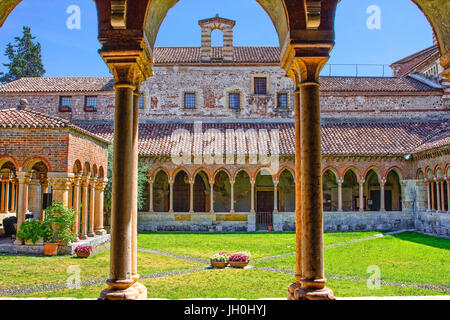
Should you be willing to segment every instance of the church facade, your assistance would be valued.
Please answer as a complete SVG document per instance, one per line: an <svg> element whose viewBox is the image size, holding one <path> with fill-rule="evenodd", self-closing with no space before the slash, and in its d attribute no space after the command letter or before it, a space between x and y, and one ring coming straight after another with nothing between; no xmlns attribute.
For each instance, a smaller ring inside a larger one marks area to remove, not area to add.
<svg viewBox="0 0 450 320"><path fill-rule="evenodd" d="M154 76L141 85L139 140L139 165L146 168L148 180L145 190L146 201L139 211L139 231L253 231L260 230L295 231L295 165L294 84L279 66L280 49L275 47L234 47L233 30L236 21L215 17L199 21L202 43L201 47L154 48ZM433 47L392 64L395 77L321 77L322 153L324 224L326 231L413 229L450 237L449 189L450 171L449 95L448 83L440 80L436 52ZM109 78L25 78L0 86L0 108L6 109L16 105L20 99L28 99L29 108L66 119L87 131L109 140L113 138L114 101L113 80ZM216 29L223 30L223 47L211 47L211 32ZM7 154L7 150L0 150L0 154Z"/></svg>

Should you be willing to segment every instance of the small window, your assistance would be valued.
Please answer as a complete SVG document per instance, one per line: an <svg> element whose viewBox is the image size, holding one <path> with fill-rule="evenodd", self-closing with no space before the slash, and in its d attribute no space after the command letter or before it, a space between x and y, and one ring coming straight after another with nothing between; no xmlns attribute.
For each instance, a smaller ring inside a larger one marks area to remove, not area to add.
<svg viewBox="0 0 450 320"><path fill-rule="evenodd" d="M265 77L255 77L254 80L254 93L257 94L266 95L267 93L267 78Z"/></svg>
<svg viewBox="0 0 450 320"><path fill-rule="evenodd" d="M97 97L86 97L85 100L85 112L97 112Z"/></svg>
<svg viewBox="0 0 450 320"><path fill-rule="evenodd" d="M187 109L195 109L196 107L196 94L194 93L184 93L184 108Z"/></svg>
<svg viewBox="0 0 450 320"><path fill-rule="evenodd" d="M282 109L287 109L288 107L288 94L286 93L278 93L277 96L277 108Z"/></svg>
<svg viewBox="0 0 450 320"><path fill-rule="evenodd" d="M237 110L241 108L241 97L240 93L229 93L229 108L232 109Z"/></svg>
<svg viewBox="0 0 450 320"><path fill-rule="evenodd" d="M59 112L71 112L72 110L72 97L60 97Z"/></svg>
<svg viewBox="0 0 450 320"><path fill-rule="evenodd" d="M141 95L138 100L138 109L144 109L144 99L143 95Z"/></svg>

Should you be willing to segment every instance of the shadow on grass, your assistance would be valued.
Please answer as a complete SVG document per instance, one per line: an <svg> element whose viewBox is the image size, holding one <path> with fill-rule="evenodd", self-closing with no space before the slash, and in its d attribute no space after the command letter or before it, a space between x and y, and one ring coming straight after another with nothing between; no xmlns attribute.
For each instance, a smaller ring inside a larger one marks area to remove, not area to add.
<svg viewBox="0 0 450 320"><path fill-rule="evenodd" d="M440 238L435 237L415 232L405 232L403 233L395 234L391 236L401 240L412 242L440 249L450 250L450 239Z"/></svg>

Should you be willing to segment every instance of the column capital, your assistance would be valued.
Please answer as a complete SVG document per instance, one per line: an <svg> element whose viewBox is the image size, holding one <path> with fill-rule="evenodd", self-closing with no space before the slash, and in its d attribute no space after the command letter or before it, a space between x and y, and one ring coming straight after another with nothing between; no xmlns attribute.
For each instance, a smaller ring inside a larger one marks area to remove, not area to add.
<svg viewBox="0 0 450 320"><path fill-rule="evenodd" d="M210 186L213 186L215 183L215 179L210 179L209 182Z"/></svg>
<svg viewBox="0 0 450 320"><path fill-rule="evenodd" d="M277 187L278 187L279 181L278 179L274 179L273 182L274 186Z"/></svg>
<svg viewBox="0 0 450 320"><path fill-rule="evenodd" d="M250 184L254 186L256 183L256 179L252 178L250 180Z"/></svg>
<svg viewBox="0 0 450 320"><path fill-rule="evenodd" d="M338 185L342 185L344 183L344 179L337 179L337 183Z"/></svg>
<svg viewBox="0 0 450 320"><path fill-rule="evenodd" d="M361 179L358 181L359 185L363 185L365 183L365 179Z"/></svg>
<svg viewBox="0 0 450 320"><path fill-rule="evenodd" d="M175 179L172 178L168 179L169 186L170 185L172 185L173 186L175 181L173 180Z"/></svg>
<svg viewBox="0 0 450 320"><path fill-rule="evenodd" d="M82 182L82 176L78 174L74 176L73 181L74 185L76 186L80 186Z"/></svg>
<svg viewBox="0 0 450 320"><path fill-rule="evenodd" d="M380 186L384 186L386 184L387 180L386 178L382 178L381 180L380 178L379 184L380 182Z"/></svg>
<svg viewBox="0 0 450 320"><path fill-rule="evenodd" d="M147 181L148 181L149 184L154 184L154 180L153 177L149 177Z"/></svg>
<svg viewBox="0 0 450 320"><path fill-rule="evenodd" d="M19 184L28 184L30 180L31 176L29 173L25 172L16 172L17 182L18 180Z"/></svg>
<svg viewBox="0 0 450 320"><path fill-rule="evenodd" d="M230 179L230 184L233 185L234 185L236 181L234 179Z"/></svg>
<svg viewBox="0 0 450 320"><path fill-rule="evenodd" d="M328 53L321 56L299 56L293 57L290 67L291 74L296 74L290 77L296 80L296 84L298 88L312 85L316 86L320 86L319 81L319 76L320 72L325 65L329 58Z"/></svg>

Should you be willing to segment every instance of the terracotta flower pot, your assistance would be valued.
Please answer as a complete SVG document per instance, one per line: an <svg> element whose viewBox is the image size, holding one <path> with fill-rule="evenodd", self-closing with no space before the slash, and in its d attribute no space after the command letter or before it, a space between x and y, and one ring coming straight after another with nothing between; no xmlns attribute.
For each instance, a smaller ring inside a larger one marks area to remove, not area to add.
<svg viewBox="0 0 450 320"><path fill-rule="evenodd" d="M221 269L225 268L228 264L227 262L221 262L211 261L211 265L215 268L217 268Z"/></svg>
<svg viewBox="0 0 450 320"><path fill-rule="evenodd" d="M80 252L76 253L77 255L77 257L82 258L87 258L91 255L90 254L89 252Z"/></svg>
<svg viewBox="0 0 450 320"><path fill-rule="evenodd" d="M229 263L231 267L236 268L243 268L247 266L249 262L250 261L244 262L236 262L230 261Z"/></svg>
<svg viewBox="0 0 450 320"><path fill-rule="evenodd" d="M269 232L273 231L273 226L268 226L268 230Z"/></svg>
<svg viewBox="0 0 450 320"><path fill-rule="evenodd" d="M44 255L47 256L56 256L58 251L58 244L56 243L44 243Z"/></svg>

